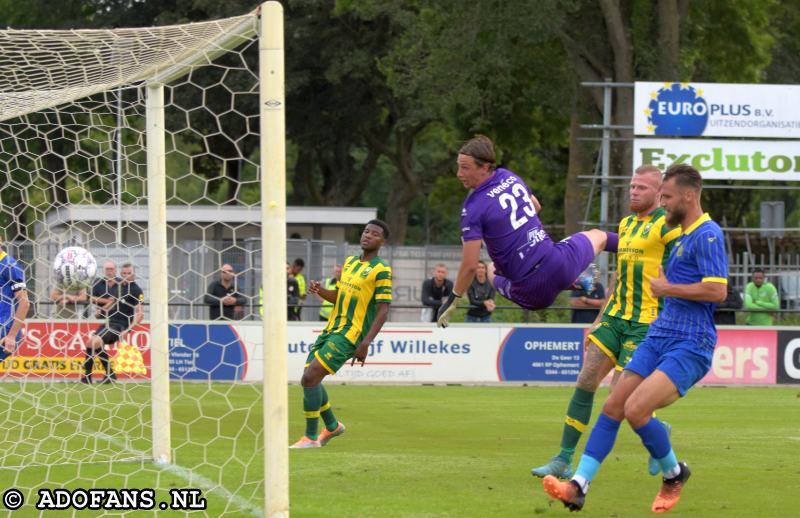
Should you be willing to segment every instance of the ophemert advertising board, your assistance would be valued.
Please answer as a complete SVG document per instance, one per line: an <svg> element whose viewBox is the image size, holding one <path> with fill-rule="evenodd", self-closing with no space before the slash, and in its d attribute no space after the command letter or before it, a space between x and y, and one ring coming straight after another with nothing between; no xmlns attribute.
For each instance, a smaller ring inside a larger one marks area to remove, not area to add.
<svg viewBox="0 0 800 518"><path fill-rule="evenodd" d="M774 141L687 139L647 139L643 138L634 140L633 167L637 167L642 164L652 164L663 170L673 163L688 163L697 169L705 179L766 180L791 181L800 181L800 146L797 141Z"/></svg>
<svg viewBox="0 0 800 518"><path fill-rule="evenodd" d="M636 135L697 137L704 136L767 138L800 138L800 86L790 85L776 85L636 82L634 96L634 130Z"/></svg>

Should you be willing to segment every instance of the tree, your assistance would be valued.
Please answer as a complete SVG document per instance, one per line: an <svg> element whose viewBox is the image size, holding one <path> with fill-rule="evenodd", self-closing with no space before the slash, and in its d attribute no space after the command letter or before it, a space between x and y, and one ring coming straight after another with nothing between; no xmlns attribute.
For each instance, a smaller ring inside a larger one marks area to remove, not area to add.
<svg viewBox="0 0 800 518"><path fill-rule="evenodd" d="M774 5L774 1L740 0L729 2L716 2L712 0L601 0L597 3L584 0L560 2L566 12L563 24L555 29L578 81L603 81L606 77L618 82L632 82L636 80L675 81L679 80L710 81L758 82L768 64L772 40L767 31ZM612 123L619 125L632 124L633 104L632 89L620 88L614 90ZM570 162L568 185L575 185L578 174L586 174L587 155L591 150L577 142L577 131L571 131ZM631 153L630 140L615 144L611 157L612 174L626 174L631 168ZM602 109L600 90L595 88L586 95L594 103L577 102L574 117L586 121L596 120ZM567 210L565 223L570 231L577 230L574 206ZM631 139L631 131L617 131L615 136ZM612 215L611 222L620 217L620 213ZM622 190L616 199L624 199Z"/></svg>
<svg viewBox="0 0 800 518"><path fill-rule="evenodd" d="M387 201L387 218L399 243L404 241L410 208L414 201L423 198L438 178L452 170L458 143L478 132L484 132L499 141L506 163L526 159L537 131L530 123L552 117L559 119L564 115L558 110L539 109L541 104L552 106L557 103L543 102L546 97L558 98L563 89L541 87L536 80L545 76L557 81L563 76L563 61L549 53L536 60L541 50L554 50L551 41L538 35L547 33L546 27L558 13L537 2L522 0L492 4L484 2L465 3L454 0L405 2L397 1L377 3L356 0L338 2L339 10L354 13L364 20L388 19L393 37L386 53L377 55L377 63L390 89L382 99L391 123L391 131L385 141L370 137L369 144L390 161L395 170ZM518 13L538 11L541 17L522 20ZM555 132L563 136L563 125L555 124ZM553 125L543 124L547 131L553 130ZM461 189L453 179L453 188Z"/></svg>

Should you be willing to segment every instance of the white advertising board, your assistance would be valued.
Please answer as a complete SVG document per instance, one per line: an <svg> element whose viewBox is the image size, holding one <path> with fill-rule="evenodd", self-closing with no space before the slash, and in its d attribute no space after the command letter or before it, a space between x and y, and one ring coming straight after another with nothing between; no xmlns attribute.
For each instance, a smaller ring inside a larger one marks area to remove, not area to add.
<svg viewBox="0 0 800 518"><path fill-rule="evenodd" d="M800 138L800 85L719 84L711 83L676 83L636 82L634 96L634 130L636 135L698 137L703 136L769 138Z"/></svg>
<svg viewBox="0 0 800 518"><path fill-rule="evenodd" d="M504 381L540 381L571 382L576 379L581 366L584 328L580 326L547 326L513 327L501 325L454 325L442 330L430 324L386 325L372 344L365 366L346 364L330 381L376 383L480 383ZM322 325L315 323L294 323L288 327L288 364L290 381L299 381L311 346L322 332ZM242 342L246 344L248 363L244 379L249 382L263 379L263 353L260 343L261 326L241 324L235 325Z"/></svg>
<svg viewBox="0 0 800 518"><path fill-rule="evenodd" d="M697 169L705 179L761 180L800 181L800 142L796 141L715 140L709 139L641 139L634 140L633 168L643 164L652 164L664 170L673 163L688 163Z"/></svg>

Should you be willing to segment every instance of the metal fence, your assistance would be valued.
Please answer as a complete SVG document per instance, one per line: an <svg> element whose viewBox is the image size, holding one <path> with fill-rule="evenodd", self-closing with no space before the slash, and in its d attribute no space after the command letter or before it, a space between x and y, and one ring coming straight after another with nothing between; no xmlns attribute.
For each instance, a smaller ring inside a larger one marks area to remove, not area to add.
<svg viewBox="0 0 800 518"><path fill-rule="evenodd" d="M260 292L261 252L259 239L247 239L238 241L184 241L169 248L170 288L170 317L174 319L207 319L209 310L203 299L209 284L216 279L222 263L231 264L238 273L235 280L237 290L248 302L239 309L238 316L243 319L261 319L261 296ZM437 264L444 264L449 270L449 278L454 279L461 257L461 246L432 245L428 246L385 246L380 255L391 264L393 271L393 309L389 318L393 321L419 321L421 310L421 286ZM757 254L741 252L729 254L730 282L739 292L743 292L754 268L762 268L778 289L785 312L800 312L800 253ZM7 251L21 263L25 269L33 305L33 317L50 318L55 314L55 305L48 300L53 284L51 264L58 250L53 244L37 242L10 242L5 244ZM341 264L347 256L361 254L358 245L328 241L304 240L287 240L287 260L304 259L305 265L304 274L308 280L320 280L330 276L335 264ZM137 267L137 279L147 295L149 278L146 247L108 246L91 249L101 267L103 260L112 259L118 263L131 262ZM317 320L320 301L309 295L302 311L302 320ZM498 312L513 308L500 307Z"/></svg>

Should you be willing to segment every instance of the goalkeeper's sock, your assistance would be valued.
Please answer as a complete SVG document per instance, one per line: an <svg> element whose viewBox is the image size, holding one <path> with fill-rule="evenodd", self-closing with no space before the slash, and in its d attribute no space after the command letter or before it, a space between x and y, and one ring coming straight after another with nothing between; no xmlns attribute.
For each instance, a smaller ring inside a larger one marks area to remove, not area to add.
<svg viewBox="0 0 800 518"><path fill-rule="evenodd" d="M321 384L313 387L303 387L304 395L303 403L306 422L306 436L311 439L316 440L319 434L318 429L318 423L320 415L320 411L323 389Z"/></svg>
<svg viewBox="0 0 800 518"><path fill-rule="evenodd" d="M564 460L567 464L571 464L576 447L589 422L591 416L593 403L594 393L578 388L576 388L569 403L561 440L561 450L558 456Z"/></svg>
<svg viewBox="0 0 800 518"><path fill-rule="evenodd" d="M84 376L91 377L94 360L94 350L90 348L86 348L86 355L83 366L84 370Z"/></svg>
<svg viewBox="0 0 800 518"><path fill-rule="evenodd" d="M107 351L102 349L98 352L98 356L103 367L108 376L111 374L111 369L109 357Z"/></svg>
<svg viewBox="0 0 800 518"><path fill-rule="evenodd" d="M335 431L338 427L338 421L333 412L329 401L327 392L324 386L320 383L320 387L322 391L322 396L320 410L320 414L325 424L326 429L331 432Z"/></svg>

